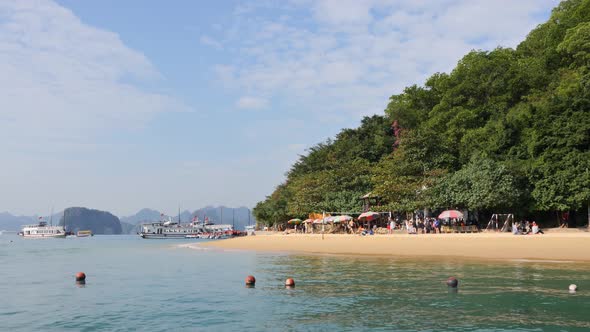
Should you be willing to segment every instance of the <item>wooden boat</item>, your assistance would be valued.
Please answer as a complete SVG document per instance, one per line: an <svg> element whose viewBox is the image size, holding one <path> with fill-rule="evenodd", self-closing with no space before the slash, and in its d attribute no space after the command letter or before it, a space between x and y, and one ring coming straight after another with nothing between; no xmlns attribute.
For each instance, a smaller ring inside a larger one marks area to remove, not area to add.
<svg viewBox="0 0 590 332"><path fill-rule="evenodd" d="M79 230L76 234L77 237L86 237L93 236L92 231L90 230Z"/></svg>

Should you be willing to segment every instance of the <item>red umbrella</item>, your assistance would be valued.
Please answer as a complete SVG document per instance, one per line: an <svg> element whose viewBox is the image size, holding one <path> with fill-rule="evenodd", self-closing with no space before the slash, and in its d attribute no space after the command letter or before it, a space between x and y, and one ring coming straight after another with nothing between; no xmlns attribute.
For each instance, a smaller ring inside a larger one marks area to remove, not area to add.
<svg viewBox="0 0 590 332"><path fill-rule="evenodd" d="M362 220L371 221L379 217L379 213L369 211L369 212L362 213L358 218L360 220Z"/></svg>
<svg viewBox="0 0 590 332"><path fill-rule="evenodd" d="M463 214L459 211L455 210L445 210L447 211L443 211L438 217L440 219L446 219L450 218L459 219L463 218Z"/></svg>

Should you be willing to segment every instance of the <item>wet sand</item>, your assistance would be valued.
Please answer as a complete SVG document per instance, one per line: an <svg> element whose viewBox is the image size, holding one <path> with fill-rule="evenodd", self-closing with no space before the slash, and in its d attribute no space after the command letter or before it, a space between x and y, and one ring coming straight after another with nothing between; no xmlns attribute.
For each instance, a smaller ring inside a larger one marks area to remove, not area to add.
<svg viewBox="0 0 590 332"><path fill-rule="evenodd" d="M541 235L513 235L509 233L443 234L422 234L414 235L402 234L366 236L335 234L325 234L323 240L321 234L305 234L259 233L255 236L250 236L190 245L191 246L278 252L351 255L366 255L412 257L459 257L481 259L508 260L590 261L590 232L578 231L574 232L553 232Z"/></svg>

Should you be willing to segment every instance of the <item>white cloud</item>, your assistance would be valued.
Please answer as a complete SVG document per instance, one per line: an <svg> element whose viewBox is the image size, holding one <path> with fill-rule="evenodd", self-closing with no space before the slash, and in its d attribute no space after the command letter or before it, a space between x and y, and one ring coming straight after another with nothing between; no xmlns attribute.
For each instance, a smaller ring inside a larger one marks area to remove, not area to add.
<svg viewBox="0 0 590 332"><path fill-rule="evenodd" d="M496 1L478 0L405 1L371 0L362 1L348 0L291 0L286 7L278 10L282 16L268 15L268 11L250 8L246 17L237 17L235 25L230 30L238 35L228 34L225 42L234 49L233 61L218 64L217 72L224 85L256 95L265 95L302 112L315 113L318 120L348 119L382 110L386 105L389 96L412 84L422 84L432 73L451 70L463 55L473 49L492 49L498 46L515 47L539 21L539 12L549 12L550 8L558 4L559 0L500 0Z"/></svg>
<svg viewBox="0 0 590 332"><path fill-rule="evenodd" d="M218 41L206 35L204 35L200 37L200 42L205 45L210 46L216 49L222 49L223 47L223 45Z"/></svg>
<svg viewBox="0 0 590 332"><path fill-rule="evenodd" d="M236 106L239 108L244 109L263 109L268 107L268 100L267 100L263 98L247 96L243 96L236 102Z"/></svg>
<svg viewBox="0 0 590 332"><path fill-rule="evenodd" d="M371 20L370 10L372 6L372 1L344 0L322 0L315 2L312 10L315 17L320 22L329 24L338 25L342 24L367 23Z"/></svg>
<svg viewBox="0 0 590 332"><path fill-rule="evenodd" d="M56 140L66 143L83 139L112 130L140 128L158 113L172 111L186 111L187 107L168 95L149 91L141 85L161 79L159 73L143 54L126 46L117 34L86 25L70 11L50 1L0 1L0 89L2 96L0 103L0 146L25 142L36 144L42 150Z"/></svg>

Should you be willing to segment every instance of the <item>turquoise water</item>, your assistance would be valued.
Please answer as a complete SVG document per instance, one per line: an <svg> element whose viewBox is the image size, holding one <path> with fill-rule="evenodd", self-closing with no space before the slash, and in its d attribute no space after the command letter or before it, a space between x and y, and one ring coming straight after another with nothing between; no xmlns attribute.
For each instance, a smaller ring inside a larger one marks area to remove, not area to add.
<svg viewBox="0 0 590 332"><path fill-rule="evenodd" d="M467 261L418 261L382 258L289 255L235 251L202 250L182 248L177 245L196 241L145 240L132 236L97 236L90 238L27 240L5 234L0 236L0 330L5 331L277 331L352 331L366 330L387 331L590 331L590 266L577 264L516 262L487 264ZM443 282L452 275L460 279L459 292L450 292ZM87 272L87 284L83 287L75 285L74 274L79 271ZM256 275L256 288L246 288L243 283L248 274ZM285 289L282 285L286 277L292 277L298 282L295 289ZM576 283L580 290L575 294L567 293L569 283Z"/></svg>

